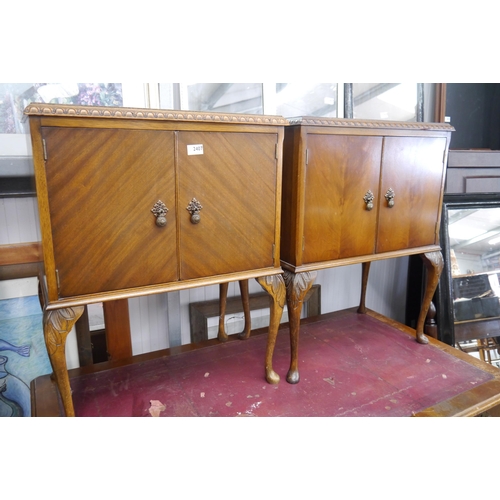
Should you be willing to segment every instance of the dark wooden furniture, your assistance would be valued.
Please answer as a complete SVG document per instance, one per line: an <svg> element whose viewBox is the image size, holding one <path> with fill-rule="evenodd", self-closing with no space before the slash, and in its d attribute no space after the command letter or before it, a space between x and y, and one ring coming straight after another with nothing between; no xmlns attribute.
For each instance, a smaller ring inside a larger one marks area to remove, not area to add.
<svg viewBox="0 0 500 500"><path fill-rule="evenodd" d="M278 330L285 294L279 259L280 233L282 144L286 119L273 116L239 115L124 108L105 108L31 104L24 111L29 116L42 237L44 271L40 279L45 341L67 416L74 415L65 357L65 339L72 326L89 303L121 300L136 296L253 278L274 298L270 330Z"/></svg>
<svg viewBox="0 0 500 500"><path fill-rule="evenodd" d="M488 150L450 150L449 155L445 193L450 194L496 193L500 192L500 151Z"/></svg>
<svg viewBox="0 0 500 500"><path fill-rule="evenodd" d="M287 382L298 383L298 339L302 301L314 280L318 269L363 262L362 289L359 312L364 312L366 287L371 261L415 254L422 255L427 271L427 286L416 328L417 342L428 343L422 329L443 265L439 241L439 231L447 157L452 127L446 124L410 123L302 117L291 120L285 131L283 170L283 192L281 238L281 260L286 283L292 353ZM268 381L277 383L279 376L268 366Z"/></svg>
<svg viewBox="0 0 500 500"><path fill-rule="evenodd" d="M499 337L500 335L500 317L494 317L490 318L484 318L476 320L457 322L454 323L454 339L456 343L480 339L485 339Z"/></svg>
<svg viewBox="0 0 500 500"><path fill-rule="evenodd" d="M447 83L445 91L445 110L444 114L457 131L453 135L450 145L450 150L466 150L474 148L500 150L500 83Z"/></svg>

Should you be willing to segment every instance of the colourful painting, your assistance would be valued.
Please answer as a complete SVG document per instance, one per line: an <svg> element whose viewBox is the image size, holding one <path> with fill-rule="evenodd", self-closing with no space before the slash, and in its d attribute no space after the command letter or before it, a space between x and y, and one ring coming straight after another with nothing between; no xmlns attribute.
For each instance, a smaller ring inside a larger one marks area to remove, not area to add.
<svg viewBox="0 0 500 500"><path fill-rule="evenodd" d="M69 104L96 106L123 106L122 87L121 83L0 83L0 134L22 133L27 134L29 130L28 123L23 118L23 110L29 103L34 102Z"/></svg>
<svg viewBox="0 0 500 500"><path fill-rule="evenodd" d="M0 417L31 416L30 389L30 383L34 378L52 372L43 337L42 312L39 301L38 296L30 296L0 300Z"/></svg>

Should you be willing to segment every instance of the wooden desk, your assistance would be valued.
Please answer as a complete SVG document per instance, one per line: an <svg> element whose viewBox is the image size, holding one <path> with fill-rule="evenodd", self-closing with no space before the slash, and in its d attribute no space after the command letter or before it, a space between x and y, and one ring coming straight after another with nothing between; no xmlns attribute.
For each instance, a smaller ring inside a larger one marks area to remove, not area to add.
<svg viewBox="0 0 500 500"><path fill-rule="evenodd" d="M74 414L65 357L65 344L68 333L83 311L83 305L254 278L272 297L271 331L277 331L283 308L285 292L279 258L280 238L282 147L285 121L281 116L239 115L164 110L31 104L24 111L29 117L41 228L44 266L40 279L45 341L67 416Z"/></svg>
<svg viewBox="0 0 500 500"><path fill-rule="evenodd" d="M262 382L262 369L255 362L266 350L266 329L254 330L247 341L241 342L233 334L225 344L214 340L134 357L127 360L71 370L69 374L78 416L149 416L150 400L159 400L166 407L160 416L353 416L477 416L496 413L500 401L500 370L432 338L425 347L415 341L416 331L369 310L364 314L358 314L354 308L303 320L301 325L302 349L302 382L296 385L284 384L269 386ZM32 412L34 416L57 416L63 414L62 404L58 403L57 388L48 375L32 382ZM288 325L283 324L278 335L275 366L279 373L286 372L289 360Z"/></svg>

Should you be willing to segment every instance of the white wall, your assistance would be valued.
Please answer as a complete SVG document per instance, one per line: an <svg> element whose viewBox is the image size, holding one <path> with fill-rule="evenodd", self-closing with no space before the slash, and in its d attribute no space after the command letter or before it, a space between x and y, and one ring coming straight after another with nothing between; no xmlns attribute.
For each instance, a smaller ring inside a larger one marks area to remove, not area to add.
<svg viewBox="0 0 500 500"><path fill-rule="evenodd" d="M37 203L35 197L27 197L25 198L0 198L0 245L8 244L25 243L40 241L41 237Z"/></svg>
<svg viewBox="0 0 500 500"><path fill-rule="evenodd" d="M140 354L169 347L169 316L177 315L180 322L182 344L190 343L189 304L193 302L200 302L217 299L219 295L218 285L178 291L180 298L180 306L176 309L168 308L166 294L133 299L129 299L129 306L133 355ZM405 322L405 309L408 257L372 262L368 284L366 302L367 307L398 321ZM361 289L361 264L322 270L318 271L316 283L321 285L321 312L326 313L357 306L359 304ZM239 296L239 285L235 282L229 285L228 297ZM250 293L257 293L263 290L255 280L250 280L249 287Z"/></svg>

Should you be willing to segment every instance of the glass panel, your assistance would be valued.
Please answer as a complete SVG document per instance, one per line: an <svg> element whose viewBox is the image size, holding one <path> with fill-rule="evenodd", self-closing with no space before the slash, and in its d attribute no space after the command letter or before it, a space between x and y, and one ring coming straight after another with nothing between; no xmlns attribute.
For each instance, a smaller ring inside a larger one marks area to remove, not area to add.
<svg viewBox="0 0 500 500"><path fill-rule="evenodd" d="M262 83L180 83L180 89L181 109L186 110L191 110L232 113L259 114L263 114Z"/></svg>
<svg viewBox="0 0 500 500"><path fill-rule="evenodd" d="M305 116L337 117L337 83L276 83L276 114L286 117Z"/></svg>
<svg viewBox="0 0 500 500"><path fill-rule="evenodd" d="M406 121L417 121L417 112L418 88L416 83L353 83L353 118L364 119Z"/></svg>
<svg viewBox="0 0 500 500"><path fill-rule="evenodd" d="M175 109L178 107L175 106L176 96L174 93L174 83L159 83L159 103L161 109Z"/></svg>
<svg viewBox="0 0 500 500"><path fill-rule="evenodd" d="M23 120L23 110L30 102L71 104L97 106L123 106L122 87L121 83L1 83L0 88L0 134L28 134L28 122Z"/></svg>

